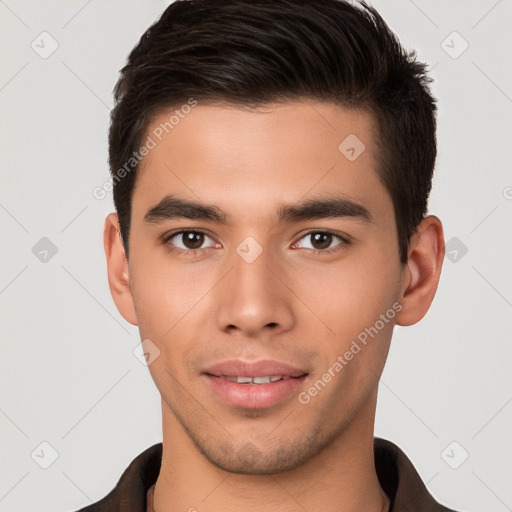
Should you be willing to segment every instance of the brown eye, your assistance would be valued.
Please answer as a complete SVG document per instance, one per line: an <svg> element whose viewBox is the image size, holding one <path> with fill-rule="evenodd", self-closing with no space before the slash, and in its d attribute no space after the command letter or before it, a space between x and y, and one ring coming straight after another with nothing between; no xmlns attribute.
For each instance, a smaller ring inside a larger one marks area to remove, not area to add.
<svg viewBox="0 0 512 512"><path fill-rule="evenodd" d="M310 234L313 245L315 249L320 249L320 250L329 248L329 247L332 242L332 235L328 233L318 232L319 233Z"/></svg>
<svg viewBox="0 0 512 512"><path fill-rule="evenodd" d="M339 235L325 231L312 231L301 238L298 246L320 252L328 252L332 249L335 249L339 246L348 245L348 241ZM304 240L310 243L301 242ZM337 238L338 243L335 243Z"/></svg>
<svg viewBox="0 0 512 512"><path fill-rule="evenodd" d="M205 233L201 231L191 230L182 230L166 237L165 242L170 245L179 252L188 253L192 254L206 248L213 247L215 246L215 242ZM208 246L208 240L210 241Z"/></svg>
<svg viewBox="0 0 512 512"><path fill-rule="evenodd" d="M190 231L188 232L184 232L182 239L183 243L187 249L198 249L203 245L205 236L204 233Z"/></svg>

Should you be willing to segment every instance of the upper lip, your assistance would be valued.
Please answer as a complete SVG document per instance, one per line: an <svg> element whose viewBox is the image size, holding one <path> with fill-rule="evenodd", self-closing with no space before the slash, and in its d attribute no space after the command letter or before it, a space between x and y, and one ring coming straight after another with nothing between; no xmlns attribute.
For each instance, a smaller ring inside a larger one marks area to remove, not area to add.
<svg viewBox="0 0 512 512"><path fill-rule="evenodd" d="M205 369L204 373L216 376L249 377L270 376L279 376L300 377L308 373L305 369L282 362L274 360L262 360L254 362L249 362L237 359L220 362Z"/></svg>

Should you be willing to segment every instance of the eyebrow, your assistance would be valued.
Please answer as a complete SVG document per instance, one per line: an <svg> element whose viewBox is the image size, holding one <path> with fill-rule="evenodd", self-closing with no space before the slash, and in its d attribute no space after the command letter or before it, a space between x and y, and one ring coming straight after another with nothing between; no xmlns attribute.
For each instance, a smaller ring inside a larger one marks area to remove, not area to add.
<svg viewBox="0 0 512 512"><path fill-rule="evenodd" d="M323 198L310 199L295 205L282 205L278 210L276 223L294 222L327 218L333 218L354 217L369 223L373 222L373 218L368 209L361 205L349 199L341 197L327 197ZM159 203L151 207L144 216L144 222L156 224L169 220L183 218L194 220L209 221L224 225L228 225L228 216L216 206L198 203L171 195L166 195Z"/></svg>

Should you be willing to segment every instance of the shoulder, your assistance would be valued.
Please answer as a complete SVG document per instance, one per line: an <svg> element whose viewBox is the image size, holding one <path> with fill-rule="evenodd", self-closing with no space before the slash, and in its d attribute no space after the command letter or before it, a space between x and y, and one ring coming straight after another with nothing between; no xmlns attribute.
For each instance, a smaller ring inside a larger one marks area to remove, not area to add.
<svg viewBox="0 0 512 512"><path fill-rule="evenodd" d="M374 438L374 444L375 466L380 483L383 489L390 498L392 504L389 512L407 512L411 510L420 510L424 512L457 512L437 502L427 489L421 478L410 459L398 446L391 442L380 438Z"/></svg>
<svg viewBox="0 0 512 512"><path fill-rule="evenodd" d="M146 501L147 491L156 481L160 471L162 454L162 442L153 445L142 452L136 457L132 461L122 474L114 488L102 499L76 511L77 512L146 512Z"/></svg>

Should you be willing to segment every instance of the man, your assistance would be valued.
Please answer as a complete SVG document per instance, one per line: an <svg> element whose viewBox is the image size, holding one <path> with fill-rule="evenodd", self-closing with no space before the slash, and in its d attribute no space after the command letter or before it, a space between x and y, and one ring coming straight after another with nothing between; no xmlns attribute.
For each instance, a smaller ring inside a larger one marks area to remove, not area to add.
<svg viewBox="0 0 512 512"><path fill-rule="evenodd" d="M131 53L116 86L109 140L110 163L116 211L106 218L104 232L109 284L116 306L127 321L138 326L149 369L162 398L163 442L150 447L132 462L110 494L82 511L343 511L447 511L428 492L410 461L397 446L373 436L378 384L388 352L394 325L413 325L426 314L437 290L444 254L442 222L426 212L436 154L435 101L429 92L425 66L404 50L374 8L332 0L178 0L147 31Z"/></svg>

